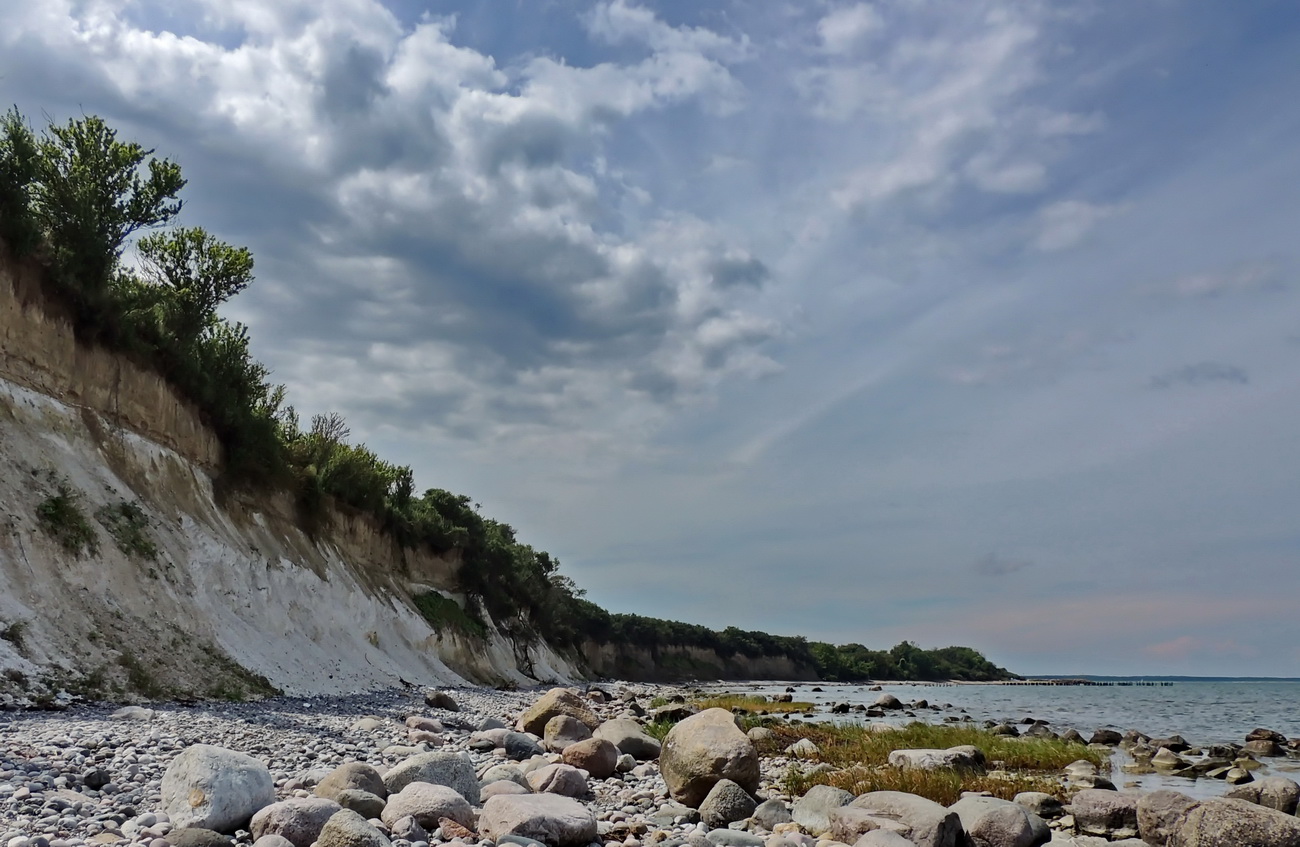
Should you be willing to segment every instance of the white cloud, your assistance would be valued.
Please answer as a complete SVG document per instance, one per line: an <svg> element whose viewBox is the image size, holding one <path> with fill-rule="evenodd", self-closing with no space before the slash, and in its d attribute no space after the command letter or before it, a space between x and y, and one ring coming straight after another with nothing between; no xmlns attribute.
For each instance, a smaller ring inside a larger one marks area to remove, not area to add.
<svg viewBox="0 0 1300 847"><path fill-rule="evenodd" d="M1122 205L1097 204L1076 200L1065 200L1050 204L1040 211L1035 245L1040 251L1048 252L1066 249L1077 245L1101 222L1123 211Z"/></svg>
<svg viewBox="0 0 1300 847"><path fill-rule="evenodd" d="M834 54L843 54L851 51L868 34L879 29L882 24L881 17L872 5L865 3L858 3L852 5L841 7L830 12L817 23L817 31L824 51Z"/></svg>

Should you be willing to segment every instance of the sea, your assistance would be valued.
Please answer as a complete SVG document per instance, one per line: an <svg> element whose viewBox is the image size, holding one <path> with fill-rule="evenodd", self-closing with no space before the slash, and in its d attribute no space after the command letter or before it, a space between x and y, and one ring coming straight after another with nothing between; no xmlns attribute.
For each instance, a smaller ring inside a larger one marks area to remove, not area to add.
<svg viewBox="0 0 1300 847"><path fill-rule="evenodd" d="M876 722L903 723L915 720L942 722L946 716L1020 724L1026 718L1047 721L1056 732L1074 728L1087 738L1095 729L1137 730L1155 738L1179 734L1192 746L1228 742L1243 743L1248 732L1261 727L1277 731L1290 738L1300 736L1300 679L1218 678L1167 677L1159 678L1089 677L1097 685L883 683L878 691L867 685L771 681L719 684L707 687L720 690L771 695L793 690L794 699L818 705L811 719L862 720L861 713L831 716L827 712L834 703L870 705L886 692L908 703L923 699L943 709L918 711L915 718L894 713ZM1129 774L1122 768L1132 760L1118 749L1113 756L1111 778L1118 787L1142 790L1172 788L1197 797L1220 796L1226 787L1222 782L1158 774ZM1264 759L1266 767L1255 775L1278 774L1300 781L1300 759Z"/></svg>

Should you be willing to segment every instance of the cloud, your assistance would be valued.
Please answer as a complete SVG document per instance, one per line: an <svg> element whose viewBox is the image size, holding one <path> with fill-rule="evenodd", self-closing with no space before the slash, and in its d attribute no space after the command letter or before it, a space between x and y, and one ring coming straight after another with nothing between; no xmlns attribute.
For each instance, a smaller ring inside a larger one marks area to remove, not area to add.
<svg viewBox="0 0 1300 847"><path fill-rule="evenodd" d="M1081 243L1097 224L1123 211L1122 206L1098 204L1075 200L1056 201L1042 209L1039 216L1039 229L1034 243L1038 250L1048 252L1063 250Z"/></svg>
<svg viewBox="0 0 1300 847"><path fill-rule="evenodd" d="M882 23L880 15L872 5L865 3L858 3L835 9L818 21L816 28L824 50L829 53L836 54L848 53L868 34L880 28Z"/></svg>
<svg viewBox="0 0 1300 847"><path fill-rule="evenodd" d="M1280 291L1286 287L1279 278L1278 268L1272 264L1264 262L1251 262L1213 271L1186 275L1176 278L1168 288L1178 296L1188 298L1214 298L1233 294L1263 291Z"/></svg>
<svg viewBox="0 0 1300 847"><path fill-rule="evenodd" d="M1219 383L1227 383L1239 385L1245 385L1249 383L1248 373L1242 368L1234 365L1212 362L1200 362L1175 368L1151 378L1150 387L1158 389L1167 389L1181 385L1194 386L1201 386Z"/></svg>
<svg viewBox="0 0 1300 847"><path fill-rule="evenodd" d="M976 573L986 576L1007 576L1032 567L1033 563L1023 559L1011 559L1000 556L994 553L990 553L974 563L973 568Z"/></svg>

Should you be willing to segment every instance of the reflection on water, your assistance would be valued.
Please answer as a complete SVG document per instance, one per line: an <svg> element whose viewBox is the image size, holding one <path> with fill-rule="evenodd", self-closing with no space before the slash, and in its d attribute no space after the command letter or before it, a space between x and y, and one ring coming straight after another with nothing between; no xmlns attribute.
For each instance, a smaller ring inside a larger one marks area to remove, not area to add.
<svg viewBox="0 0 1300 847"><path fill-rule="evenodd" d="M1154 738L1180 734L1192 745L1244 741L1246 734L1259 726L1275 730L1290 738L1300 736L1300 714L1295 707L1300 700L1300 680L1266 682L1193 681L1160 686L1035 686L892 684L872 692L867 686L826 683L789 683L795 690L795 700L814 702L819 708L815 718L827 720L826 710L834 703L870 705L885 692L907 703L922 699L945 708L918 713L917 718L933 722L964 715L979 723L987 719L1015 723L1027 717L1047 721L1058 733L1072 727L1087 737L1096 729L1138 730ZM1150 790L1170 788L1200 797L1221 795L1228 786L1214 779L1197 780L1160 774L1125 774L1121 768L1133 761L1120 750L1113 757L1112 779L1118 786ZM709 687L771 695L785 691L787 682L750 682ZM1267 769L1255 773L1300 777L1300 761L1282 758L1264 760ZM903 716L890 716L880 720L895 724L914 720ZM833 719L861 720L861 712Z"/></svg>

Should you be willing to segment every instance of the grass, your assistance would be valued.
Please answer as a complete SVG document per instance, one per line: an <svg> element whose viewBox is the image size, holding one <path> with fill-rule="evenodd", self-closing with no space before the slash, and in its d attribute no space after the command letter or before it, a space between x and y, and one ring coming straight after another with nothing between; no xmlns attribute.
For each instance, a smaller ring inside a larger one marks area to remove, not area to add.
<svg viewBox="0 0 1300 847"><path fill-rule="evenodd" d="M764 755L779 755L788 745L807 737L821 750L818 759L836 768L832 771L807 774L799 767L791 768L786 777L786 789L798 796L817 784L833 785L857 794L879 790L894 790L917 794L947 805L959 799L962 791L985 791L1008 800L1021 791L1041 791L1061 796L1063 787L1055 777L1069 763L1082 759L1104 768L1108 756L1083 744L1054 739L1002 737L976 727L914 723L892 731L874 732L861 724L787 724L775 722L767 725L775 735L756 744ZM888 765L889 752L901 749L941 749L970 744L983 751L991 771L986 773L942 769L928 771L899 769Z"/></svg>
<svg viewBox="0 0 1300 847"><path fill-rule="evenodd" d="M14 645L14 647L20 650L23 646L24 633L28 625L26 621L14 621L0 628L0 639L8 642Z"/></svg>
<svg viewBox="0 0 1300 847"><path fill-rule="evenodd" d="M769 713L778 714L803 713L813 711L814 704L807 702L774 702L760 695L723 694L694 702L700 709L721 708L731 711L740 710L751 712L765 711Z"/></svg>
<svg viewBox="0 0 1300 847"><path fill-rule="evenodd" d="M964 773L949 769L931 770L904 770L886 766L878 768L857 767L830 773L803 774L799 769L793 769L787 773L784 788L794 796L801 795L815 785L826 784L846 790L856 795L874 791L899 791L925 797L948 807L959 800L963 792L972 791L987 792L994 796L1009 800L1024 791L1036 791L1061 796L1063 787L1060 781L1047 776L1016 772L1003 772L984 774Z"/></svg>
<svg viewBox="0 0 1300 847"><path fill-rule="evenodd" d="M85 553L92 555L98 554L98 539L94 528L81 509L81 496L65 482L58 482L56 493L40 503L36 509L38 523L47 534L67 551L78 557Z"/></svg>
<svg viewBox="0 0 1300 847"><path fill-rule="evenodd" d="M448 629L480 639L486 638L487 632L485 625L472 617L455 601L436 592L428 592L415 596L413 600L416 608L431 626L440 633Z"/></svg>
<svg viewBox="0 0 1300 847"><path fill-rule="evenodd" d="M144 665L132 654L124 651L118 658L118 664L125 670L128 683L131 689L151 700L161 699L169 693L167 688L159 683Z"/></svg>
<svg viewBox="0 0 1300 847"><path fill-rule="evenodd" d="M122 501L113 505L105 505L95 512L95 517L113 539L119 550L126 555L150 561L157 560L158 549L151 536L148 517L138 503Z"/></svg>

